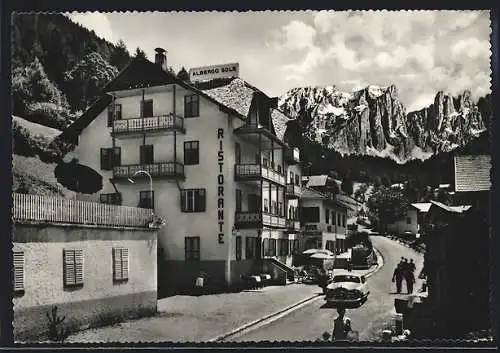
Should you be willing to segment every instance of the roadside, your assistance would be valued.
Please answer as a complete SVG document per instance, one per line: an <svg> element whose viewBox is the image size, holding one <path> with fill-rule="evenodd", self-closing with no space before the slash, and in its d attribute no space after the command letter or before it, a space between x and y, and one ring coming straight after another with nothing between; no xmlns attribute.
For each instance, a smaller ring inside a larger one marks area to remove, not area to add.
<svg viewBox="0 0 500 353"><path fill-rule="evenodd" d="M317 285L292 284L285 286L273 286L265 287L259 290L250 290L237 293L228 293L198 296L175 296L158 300L158 312L155 316L119 323L112 326L90 329L73 334L65 341L69 343L84 342L159 342L165 341L176 342L202 342L218 340L264 322L270 322L307 304L322 296L322 291ZM353 270L353 272L362 273L369 277L382 266L379 253L379 263L368 270Z"/></svg>

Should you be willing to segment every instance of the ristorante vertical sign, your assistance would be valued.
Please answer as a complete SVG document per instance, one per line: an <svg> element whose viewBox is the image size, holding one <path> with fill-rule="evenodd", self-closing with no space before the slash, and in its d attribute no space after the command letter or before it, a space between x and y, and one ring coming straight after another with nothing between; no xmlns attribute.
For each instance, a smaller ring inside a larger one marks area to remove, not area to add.
<svg viewBox="0 0 500 353"><path fill-rule="evenodd" d="M220 128L217 131L218 149L217 158L218 164L217 189L217 215L219 228L218 237L218 244L224 244L224 181L224 176L223 172L224 162L224 152L223 147L224 129Z"/></svg>

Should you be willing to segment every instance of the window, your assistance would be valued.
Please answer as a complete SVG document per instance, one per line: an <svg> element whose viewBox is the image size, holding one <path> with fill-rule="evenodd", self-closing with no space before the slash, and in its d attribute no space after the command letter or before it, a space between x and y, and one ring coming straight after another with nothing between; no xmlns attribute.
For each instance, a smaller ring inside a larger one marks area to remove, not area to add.
<svg viewBox="0 0 500 353"><path fill-rule="evenodd" d="M277 212L277 202L275 200L271 200L271 214L275 215L279 214Z"/></svg>
<svg viewBox="0 0 500 353"><path fill-rule="evenodd" d="M236 239L235 246L236 244L236 260L241 260L242 256L242 240L241 236L237 236Z"/></svg>
<svg viewBox="0 0 500 353"><path fill-rule="evenodd" d="M104 204L122 205L122 200L121 193L109 193L107 194L100 194L100 202Z"/></svg>
<svg viewBox="0 0 500 353"><path fill-rule="evenodd" d="M245 255L246 259L252 259L256 257L256 242L257 238L255 237L246 237L245 251Z"/></svg>
<svg viewBox="0 0 500 353"><path fill-rule="evenodd" d="M121 165L121 148L119 147L115 147L113 148L101 148L101 170L111 170L114 168L113 167Z"/></svg>
<svg viewBox="0 0 500 353"><path fill-rule="evenodd" d="M406 223L409 224L411 224L411 218L409 217L406 218Z"/></svg>
<svg viewBox="0 0 500 353"><path fill-rule="evenodd" d="M238 189L236 189L236 210L237 212L241 212L242 208L242 190Z"/></svg>
<svg viewBox="0 0 500 353"><path fill-rule="evenodd" d="M325 223L328 224L330 223L330 211L327 209L325 209Z"/></svg>
<svg viewBox="0 0 500 353"><path fill-rule="evenodd" d="M294 184L294 174L291 170L290 172L290 179L289 184Z"/></svg>
<svg viewBox="0 0 500 353"><path fill-rule="evenodd" d="M24 292L24 251L13 251L13 289L15 294L23 294Z"/></svg>
<svg viewBox="0 0 500 353"><path fill-rule="evenodd" d="M181 212L206 212L206 194L205 189L184 189L181 193Z"/></svg>
<svg viewBox="0 0 500 353"><path fill-rule="evenodd" d="M199 164L199 141L187 141L185 142L184 143L184 164L187 165L194 165Z"/></svg>
<svg viewBox="0 0 500 353"><path fill-rule="evenodd" d="M296 174L295 177L295 184L299 186L300 186L300 175Z"/></svg>
<svg viewBox="0 0 500 353"><path fill-rule="evenodd" d="M282 202L278 202L278 214L280 217L284 217L283 208L283 204Z"/></svg>
<svg viewBox="0 0 500 353"><path fill-rule="evenodd" d="M140 196L139 203L138 207L143 208L154 209L154 191L140 191Z"/></svg>
<svg viewBox="0 0 500 353"><path fill-rule="evenodd" d="M277 248L277 243L276 239L269 239L270 249L270 256L276 256L277 252L276 246Z"/></svg>
<svg viewBox="0 0 500 353"><path fill-rule="evenodd" d="M336 225L336 215L335 211L332 211L331 218L332 216L332 225Z"/></svg>
<svg viewBox="0 0 500 353"><path fill-rule="evenodd" d="M261 209L261 197L260 195L252 194L248 194L248 211L251 212L259 212ZM264 201L265 203L267 202L265 201Z"/></svg>
<svg viewBox="0 0 500 353"><path fill-rule="evenodd" d="M269 199L264 199L264 211L265 213L269 213L268 200Z"/></svg>
<svg viewBox="0 0 500 353"><path fill-rule="evenodd" d="M83 249L64 249L63 252L63 274L64 288L72 288L79 287L83 286Z"/></svg>
<svg viewBox="0 0 500 353"><path fill-rule="evenodd" d="M185 260L188 261L199 261L200 259L200 237L185 237Z"/></svg>
<svg viewBox="0 0 500 353"><path fill-rule="evenodd" d="M299 252L299 241L298 239L294 239L293 242L293 254L298 254Z"/></svg>
<svg viewBox="0 0 500 353"><path fill-rule="evenodd" d="M154 152L153 145L143 145L141 146L140 147L140 164L153 164L154 162Z"/></svg>
<svg viewBox="0 0 500 353"><path fill-rule="evenodd" d="M288 255L289 247L288 240L286 239L279 239L279 255L282 256L286 256Z"/></svg>
<svg viewBox="0 0 500 353"><path fill-rule="evenodd" d="M198 95L189 95L184 97L184 116L187 117L198 117L199 115L199 99Z"/></svg>
<svg viewBox="0 0 500 353"><path fill-rule="evenodd" d="M108 121L107 125L108 127L112 127L113 125L113 121L116 120L121 120L122 118L121 104L115 104L113 110L113 105L108 106Z"/></svg>
<svg viewBox="0 0 500 353"><path fill-rule="evenodd" d="M113 282L124 282L128 281L129 277L128 272L129 274L129 267L128 248L113 248L112 252L113 262Z"/></svg>
<svg viewBox="0 0 500 353"><path fill-rule="evenodd" d="M282 171L282 167L283 166L279 165L277 167L277 172L282 175L283 174Z"/></svg>
<svg viewBox="0 0 500 353"><path fill-rule="evenodd" d="M143 100L145 101L141 101L141 111L142 115L141 115L143 118L148 117L153 117L153 100Z"/></svg>
<svg viewBox="0 0 500 353"><path fill-rule="evenodd" d="M294 240L290 239L288 242L289 247L288 251L288 255L292 255L293 254L293 250Z"/></svg>
<svg viewBox="0 0 500 353"><path fill-rule="evenodd" d="M308 222L313 223L317 223L320 221L319 218L320 213L319 211L319 207L305 207L301 208L301 222L308 223Z"/></svg>
<svg viewBox="0 0 500 353"><path fill-rule="evenodd" d="M346 216L344 213L342 216L342 227L345 227L346 225Z"/></svg>
<svg viewBox="0 0 500 353"><path fill-rule="evenodd" d="M241 164L241 147L239 143L235 143L235 158L236 164Z"/></svg>
<svg viewBox="0 0 500 353"><path fill-rule="evenodd" d="M341 226L341 214L339 213L337 213L337 225L340 226Z"/></svg>

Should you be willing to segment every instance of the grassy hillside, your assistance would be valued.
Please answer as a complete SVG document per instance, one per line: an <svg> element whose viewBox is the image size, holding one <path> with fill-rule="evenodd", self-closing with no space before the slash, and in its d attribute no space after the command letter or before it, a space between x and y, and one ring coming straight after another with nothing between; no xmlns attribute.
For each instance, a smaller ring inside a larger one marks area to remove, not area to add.
<svg viewBox="0 0 500 353"><path fill-rule="evenodd" d="M34 123L20 117L13 116L13 122L26 129L32 135L40 135L46 138L51 140L57 137L61 132L60 130L48 127L40 124Z"/></svg>

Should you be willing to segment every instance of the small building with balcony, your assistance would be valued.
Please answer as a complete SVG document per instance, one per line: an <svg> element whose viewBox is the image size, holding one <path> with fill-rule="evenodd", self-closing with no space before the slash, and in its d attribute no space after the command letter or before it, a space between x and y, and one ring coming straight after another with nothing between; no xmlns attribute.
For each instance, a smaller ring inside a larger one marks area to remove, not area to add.
<svg viewBox="0 0 500 353"><path fill-rule="evenodd" d="M176 292L191 288L198 273L202 271L209 275L211 284L218 287L231 285L239 281L242 274L250 271L265 258L279 261L280 270L287 272L294 253L297 253L300 230L297 210L301 175L298 150L290 147L286 140L286 133L291 120L276 108L276 101L239 78L234 78L218 84L201 85L184 81L164 70L160 64L137 58L104 88L105 95L62 134L68 137L78 135L79 163L92 167L103 175L103 188L99 194L79 197L91 200L154 209L155 213L170 220L159 234L159 291Z"/></svg>
<svg viewBox="0 0 500 353"><path fill-rule="evenodd" d="M336 201L334 196L321 193L320 192L306 187L302 189L300 204L300 219L303 235L302 251L313 248L329 250L337 254L340 254L347 251L346 237L347 235L347 207L341 203Z"/></svg>

